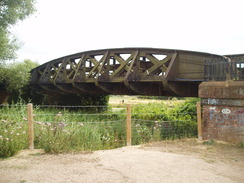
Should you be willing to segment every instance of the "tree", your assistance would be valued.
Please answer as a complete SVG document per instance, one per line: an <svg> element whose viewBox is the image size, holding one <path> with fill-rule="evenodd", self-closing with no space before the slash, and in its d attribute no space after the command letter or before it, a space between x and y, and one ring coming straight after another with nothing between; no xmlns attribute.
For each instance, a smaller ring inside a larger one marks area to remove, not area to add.
<svg viewBox="0 0 244 183"><path fill-rule="evenodd" d="M23 92L23 88L28 84L30 77L30 70L38 66L39 64L30 60L24 60L24 62L14 62L10 64L0 67L0 95L2 95L2 98L0 101L0 103L7 100L3 98L4 97L5 98L8 96L15 99Z"/></svg>
<svg viewBox="0 0 244 183"><path fill-rule="evenodd" d="M0 79L0 83L4 83L6 87L7 92L11 93L12 92L15 90L17 90L24 86L28 84L30 77L30 70L38 66L39 64L30 60L27 59L23 61L25 62L15 62L11 64L8 64L8 66L1 69L4 74Z"/></svg>
<svg viewBox="0 0 244 183"><path fill-rule="evenodd" d="M11 26L16 24L19 20L23 20L35 12L35 8L34 6L36 1L34 0L0 0L0 64L7 60L13 59L16 55L15 52L19 47L16 40L12 34L10 33L9 29Z"/></svg>
<svg viewBox="0 0 244 183"><path fill-rule="evenodd" d="M15 37L10 33L9 28L14 25L20 20L22 21L23 20L35 12L35 8L34 5L36 1L34 0L0 0L0 103L5 102L8 95L8 91L12 89L17 88L22 84L17 82L12 83L9 81L14 81L13 78L15 77L10 68L10 67L5 65L5 61L8 60L14 59L16 56L16 51L19 47L19 46Z"/></svg>

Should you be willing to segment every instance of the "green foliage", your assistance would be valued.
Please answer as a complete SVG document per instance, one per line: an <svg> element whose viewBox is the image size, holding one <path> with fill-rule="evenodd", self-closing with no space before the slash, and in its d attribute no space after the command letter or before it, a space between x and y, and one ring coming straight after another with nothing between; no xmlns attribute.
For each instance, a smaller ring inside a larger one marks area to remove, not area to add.
<svg viewBox="0 0 244 183"><path fill-rule="evenodd" d="M35 105L39 105L44 104L45 96L44 94L39 93L31 88L30 85L26 85L24 86L18 91L14 94L12 92L12 95L10 99L9 98L9 103L16 103L21 100L26 103L33 103Z"/></svg>
<svg viewBox="0 0 244 183"><path fill-rule="evenodd" d="M8 92L10 93L14 91L18 91L21 88L28 84L30 77L30 70L38 66L39 64L30 60L24 60L24 62L15 62L3 68L0 68L1 70L0 79L0 83L4 83Z"/></svg>
<svg viewBox="0 0 244 183"><path fill-rule="evenodd" d="M69 94L57 94L55 95L46 95L46 96L42 103L45 104L52 105L71 106L107 106L108 104L109 96L107 95L95 95ZM92 108L88 110L92 111L101 111L107 108L101 108L97 107L99 108ZM73 108L71 109L76 109L74 108Z"/></svg>
<svg viewBox="0 0 244 183"><path fill-rule="evenodd" d="M9 60L15 58L15 52L19 47L15 37L10 33L8 29L13 25L17 23L19 20L23 20L35 12L34 3L35 5L35 0L1 0L0 3L0 63L2 63L6 60Z"/></svg>
<svg viewBox="0 0 244 183"><path fill-rule="evenodd" d="M15 155L18 151L22 149L27 148L27 126L25 122L23 122L23 117L26 113L25 108L19 107L21 108L11 107L3 107L1 108L0 119L1 119L0 124L0 157L9 157Z"/></svg>
<svg viewBox="0 0 244 183"><path fill-rule="evenodd" d="M109 110L102 113L85 113L85 115L83 110L75 111L51 109L43 109L37 108L35 111L36 116L35 119L37 121L35 125L35 146L38 148L43 148L46 152L53 153L57 153L73 151L88 151L113 148L120 147L125 145L125 124L124 122L125 116L124 112L114 114ZM55 114L53 115L45 115L47 114Z"/></svg>
<svg viewBox="0 0 244 183"><path fill-rule="evenodd" d="M125 108L114 112L112 107L107 107L103 111L85 110L82 107L75 111L65 108L45 108L41 106L34 108L34 120L35 148L43 149L47 152L52 153L60 153L74 151L89 151L121 147L126 144L126 132L125 121L126 117ZM155 141L180 138L196 137L197 133L197 127L195 105L195 98L178 104L172 109L168 105L161 103L156 103L144 104L132 106L132 143L133 145ZM26 111L26 107L22 105L14 107L4 107L0 108L0 133L0 147L1 157L8 157L13 155L19 150L23 148L27 148L27 134L26 136L27 126L25 121ZM182 112L181 115L174 113L178 111ZM191 114L187 112L195 112Z"/></svg>
<svg viewBox="0 0 244 183"><path fill-rule="evenodd" d="M0 3L0 26L5 28L11 25L17 24L16 23L17 21L22 20L23 20L35 12L34 3L35 5L35 0L2 0Z"/></svg>
<svg viewBox="0 0 244 183"><path fill-rule="evenodd" d="M15 52L19 47L19 45L16 39L13 35L5 30L4 30L0 28L0 67L1 69L1 64L4 62L2 61L14 59L16 57L16 53Z"/></svg>
<svg viewBox="0 0 244 183"><path fill-rule="evenodd" d="M179 103L172 108L162 102L163 103L156 103L142 104L133 106L132 111L132 118L134 118L133 138L132 141L133 144L138 144L163 139L172 139L193 137L197 137L197 127L196 106L196 102L200 99L191 98Z"/></svg>
<svg viewBox="0 0 244 183"><path fill-rule="evenodd" d="M11 103L15 103L19 101L20 97L24 97L23 98L26 102L30 101L30 97L31 97L35 98L33 100L40 98L40 96L35 92L29 88L28 84L30 77L30 70L39 65L37 64L39 63L29 60L24 60L24 62L15 62L4 67L0 67L0 84L3 89L7 93L10 95L8 102Z"/></svg>

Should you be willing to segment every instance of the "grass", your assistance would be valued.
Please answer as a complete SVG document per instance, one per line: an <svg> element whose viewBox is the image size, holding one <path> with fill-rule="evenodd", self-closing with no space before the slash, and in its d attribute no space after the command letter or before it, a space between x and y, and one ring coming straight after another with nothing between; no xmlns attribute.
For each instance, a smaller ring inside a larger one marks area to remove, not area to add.
<svg viewBox="0 0 244 183"><path fill-rule="evenodd" d="M89 151L121 147L126 145L126 130L125 122L126 116L125 105L120 104L119 109L114 110L112 105L104 110L93 108L81 108L75 111L65 108L52 108L34 107L34 120L35 148L44 150L49 153L59 153L81 151ZM195 107L195 100L177 103L174 108L169 108L164 101L153 103L147 103L132 105L132 145L134 145L168 139L176 139L181 138L196 137L197 133L197 127ZM12 156L20 150L28 147L26 113L26 105L12 106L2 107L0 115L0 157L7 157Z"/></svg>

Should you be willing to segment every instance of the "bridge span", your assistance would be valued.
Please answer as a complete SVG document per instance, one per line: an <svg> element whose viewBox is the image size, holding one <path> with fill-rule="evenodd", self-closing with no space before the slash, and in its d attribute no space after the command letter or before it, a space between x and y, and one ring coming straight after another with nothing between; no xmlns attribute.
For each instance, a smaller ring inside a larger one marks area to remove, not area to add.
<svg viewBox="0 0 244 183"><path fill-rule="evenodd" d="M212 60L216 63L222 62L227 63L229 58L224 56L206 53L189 51L165 49L143 48L121 48L117 49L109 49L89 51L66 56L56 59L39 66L31 71L31 87L38 91L51 94L60 93L102 94L127 95L169 96L195 97L198 96L198 86L204 79L204 66L207 61Z"/></svg>

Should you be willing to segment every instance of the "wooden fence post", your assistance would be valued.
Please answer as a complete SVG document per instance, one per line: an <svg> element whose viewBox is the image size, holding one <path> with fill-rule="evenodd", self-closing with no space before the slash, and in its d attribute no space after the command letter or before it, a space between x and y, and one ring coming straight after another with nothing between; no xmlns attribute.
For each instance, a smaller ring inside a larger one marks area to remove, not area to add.
<svg viewBox="0 0 244 183"><path fill-rule="evenodd" d="M201 106L201 102L197 102L197 115L198 129L198 139L201 140L202 140L202 119Z"/></svg>
<svg viewBox="0 0 244 183"><path fill-rule="evenodd" d="M131 146L131 133L132 135L131 128L131 105L129 104L128 103L126 107L127 111L126 126L126 134L127 146Z"/></svg>
<svg viewBox="0 0 244 183"><path fill-rule="evenodd" d="M34 149L34 134L33 119L33 106L30 102L28 105L27 103L27 112L28 128L28 138L29 146L29 150L33 151Z"/></svg>

